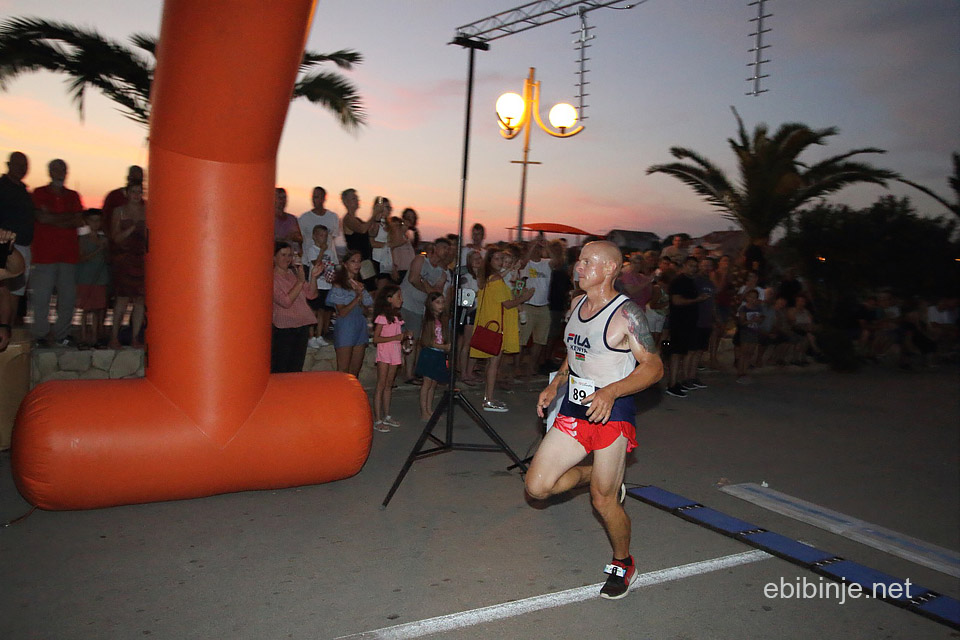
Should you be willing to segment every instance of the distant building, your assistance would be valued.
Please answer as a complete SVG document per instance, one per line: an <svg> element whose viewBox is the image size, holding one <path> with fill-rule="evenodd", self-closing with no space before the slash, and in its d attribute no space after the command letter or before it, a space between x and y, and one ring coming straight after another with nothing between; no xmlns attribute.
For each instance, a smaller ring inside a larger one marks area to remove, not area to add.
<svg viewBox="0 0 960 640"><path fill-rule="evenodd" d="M699 245L703 246L711 255L732 255L734 258L739 257L749 240L749 236L744 232L740 230L728 230L726 231L715 231L700 237L692 239L690 243L691 247Z"/></svg>
<svg viewBox="0 0 960 640"><path fill-rule="evenodd" d="M614 243L625 252L636 251L644 251L660 248L660 237L651 232L622 230L616 229L609 232L606 236L607 240Z"/></svg>

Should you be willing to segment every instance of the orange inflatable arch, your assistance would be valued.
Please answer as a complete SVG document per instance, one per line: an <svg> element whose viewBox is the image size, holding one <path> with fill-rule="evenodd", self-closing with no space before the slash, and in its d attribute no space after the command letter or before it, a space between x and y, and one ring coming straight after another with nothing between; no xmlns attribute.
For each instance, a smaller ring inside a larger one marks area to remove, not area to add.
<svg viewBox="0 0 960 640"><path fill-rule="evenodd" d="M277 149L313 11L312 0L230 0L167 0L164 8L152 102L149 161L151 183L146 290L150 321L146 377L138 380L62 381L43 383L31 391L20 406L13 437L12 462L16 484L29 503L45 509L80 509L198 497L243 490L281 488L343 479L358 472L368 456L372 437L371 414L365 393L355 377L336 373L269 374L272 285L272 208Z"/></svg>

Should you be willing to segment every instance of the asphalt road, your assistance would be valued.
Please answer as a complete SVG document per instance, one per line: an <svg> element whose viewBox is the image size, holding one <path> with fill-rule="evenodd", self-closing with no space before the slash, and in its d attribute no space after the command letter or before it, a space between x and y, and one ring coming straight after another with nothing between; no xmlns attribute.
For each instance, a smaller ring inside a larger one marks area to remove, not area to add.
<svg viewBox="0 0 960 640"><path fill-rule="evenodd" d="M0 639L43 638L336 638L527 599L601 582L611 551L584 492L532 506L524 498L520 476L505 469L509 461L502 453L451 452L416 461L386 510L379 507L420 432L415 392L404 389L396 395L393 412L405 425L389 434L376 434L371 457L357 477L324 485L78 512L38 512L0 532ZM957 598L960 586L955 578L767 510L718 491L718 483L767 482L773 489L953 550L960 549L960 417L957 367L918 373L872 368L853 375L793 370L758 377L755 385L737 386L730 375L706 377L709 388L677 400L652 389L642 395L638 449L628 462L628 483L657 485L731 515ZM959 632L881 601L767 598L764 585L818 577L775 557L634 589L624 600L613 602L593 597L440 633L437 638L652 638L656 639L797 638L957 638ZM633 521L633 552L642 574L750 551L749 547L629 498L626 507ZM539 435L532 385L502 396L512 411L484 416L520 455L533 450ZM0 519L7 521L28 510L11 482L8 452L0 457ZM458 408L454 432L457 442L489 442ZM467 394L479 408L480 398L470 389Z"/></svg>

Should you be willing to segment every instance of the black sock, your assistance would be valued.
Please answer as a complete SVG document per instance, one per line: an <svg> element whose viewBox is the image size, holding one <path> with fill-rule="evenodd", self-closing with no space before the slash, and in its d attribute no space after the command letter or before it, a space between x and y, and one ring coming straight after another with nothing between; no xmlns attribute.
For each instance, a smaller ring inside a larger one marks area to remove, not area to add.
<svg viewBox="0 0 960 640"><path fill-rule="evenodd" d="M614 558L615 561L624 564L625 566L629 566L633 565L632 555L624 559Z"/></svg>

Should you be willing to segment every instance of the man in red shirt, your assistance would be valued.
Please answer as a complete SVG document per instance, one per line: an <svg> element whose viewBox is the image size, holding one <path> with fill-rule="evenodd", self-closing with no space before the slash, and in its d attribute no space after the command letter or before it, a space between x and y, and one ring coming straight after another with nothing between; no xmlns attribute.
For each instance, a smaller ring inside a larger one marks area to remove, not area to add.
<svg viewBox="0 0 960 640"><path fill-rule="evenodd" d="M68 172L64 160L56 159L49 163L48 170L51 180L50 184L34 190L32 196L36 211L32 255L32 267L30 276L31 302L34 320L30 333L40 346L47 346L50 327L48 319L50 300L55 289L57 293L57 317L53 330L54 343L63 346L70 346L74 344L70 331L75 301L75 273L79 255L77 227L81 226L83 206L78 193L63 186Z"/></svg>

